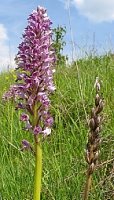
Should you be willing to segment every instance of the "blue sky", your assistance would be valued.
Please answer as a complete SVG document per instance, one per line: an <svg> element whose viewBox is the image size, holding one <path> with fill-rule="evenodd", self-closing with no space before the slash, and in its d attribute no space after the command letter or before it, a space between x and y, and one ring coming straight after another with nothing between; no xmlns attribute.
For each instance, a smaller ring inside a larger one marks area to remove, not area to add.
<svg viewBox="0 0 114 200"><path fill-rule="evenodd" d="M105 0L0 0L0 61L1 65L0 66L0 70L6 68L8 64L10 65L14 65L14 57L17 52L17 48L21 40L21 36L25 27L26 28L28 15L39 5L44 6L47 10L50 17L53 23L53 27L57 27L59 25L66 26L67 30L67 33L65 37L67 44L65 48L64 53L69 55L70 59L72 53L71 34L69 24L69 6L70 8L70 19L73 35L73 40L76 47L76 53L81 55L91 47L92 49L93 42L99 53L102 53L111 49L113 52L114 40L114 0L103 1Z"/></svg>

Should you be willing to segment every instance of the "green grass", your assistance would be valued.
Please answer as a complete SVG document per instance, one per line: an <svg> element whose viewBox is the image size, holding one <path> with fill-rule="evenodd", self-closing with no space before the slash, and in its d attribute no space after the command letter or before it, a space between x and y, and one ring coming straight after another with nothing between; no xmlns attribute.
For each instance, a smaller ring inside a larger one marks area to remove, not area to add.
<svg viewBox="0 0 114 200"><path fill-rule="evenodd" d="M114 81L114 62L113 58L109 56L104 57L83 59L78 62L79 72L77 72L77 68L75 64L68 68L59 65L56 70L55 81L57 89L54 95L51 97L52 101L52 111L55 121L52 132L52 135L45 140L43 144L43 165L42 188L41 200L81 200L83 194L86 177L86 173L87 165L85 161L85 149L87 141L88 129L86 118L88 118L91 110L94 104L94 100L95 92L93 87L96 76L98 76L102 82L102 94L105 100L105 105L103 113L104 119L101 135L102 141L100 149L100 154L99 163L109 160L114 158ZM0 168L1 173L0 190L1 200L32 200L33 190L34 164L34 156L29 152L21 152L20 149L22 139L29 139L29 141L33 142L32 135L21 130L23 126L19 120L19 113L14 108L10 102L5 104L1 100L0 102ZM93 178L93 182L89 200L103 200L105 199L110 200L114 198L114 181L113 162L108 163L102 166L102 167L95 171ZM0 76L0 99L4 91L8 88L10 84L14 82L14 77L13 73L7 74L3 72Z"/></svg>

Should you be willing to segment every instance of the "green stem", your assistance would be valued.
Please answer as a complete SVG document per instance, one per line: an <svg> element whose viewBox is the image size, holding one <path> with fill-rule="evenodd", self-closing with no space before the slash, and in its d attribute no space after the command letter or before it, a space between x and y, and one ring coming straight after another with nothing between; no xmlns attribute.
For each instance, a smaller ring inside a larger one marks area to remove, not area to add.
<svg viewBox="0 0 114 200"><path fill-rule="evenodd" d="M36 157L35 166L35 170L34 185L34 191L33 200L40 200L41 187L41 183L42 169L42 150L40 142L36 143L36 152L35 159Z"/></svg>

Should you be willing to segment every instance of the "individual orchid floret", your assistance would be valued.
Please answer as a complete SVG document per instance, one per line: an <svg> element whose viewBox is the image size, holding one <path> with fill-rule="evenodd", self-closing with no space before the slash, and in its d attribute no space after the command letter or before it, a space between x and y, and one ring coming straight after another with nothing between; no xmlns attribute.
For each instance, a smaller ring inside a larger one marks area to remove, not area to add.
<svg viewBox="0 0 114 200"><path fill-rule="evenodd" d="M29 149L31 148L29 147L31 147L29 142L26 140L22 140L22 149L20 150Z"/></svg>
<svg viewBox="0 0 114 200"><path fill-rule="evenodd" d="M39 126L35 126L33 131L34 135L41 134L42 132L42 128Z"/></svg>
<svg viewBox="0 0 114 200"><path fill-rule="evenodd" d="M29 115L22 113L24 114L21 114L20 120L23 121L28 121L29 119Z"/></svg>
<svg viewBox="0 0 114 200"><path fill-rule="evenodd" d="M51 129L47 127L46 128L43 132L44 133L44 137L49 136L51 133Z"/></svg>

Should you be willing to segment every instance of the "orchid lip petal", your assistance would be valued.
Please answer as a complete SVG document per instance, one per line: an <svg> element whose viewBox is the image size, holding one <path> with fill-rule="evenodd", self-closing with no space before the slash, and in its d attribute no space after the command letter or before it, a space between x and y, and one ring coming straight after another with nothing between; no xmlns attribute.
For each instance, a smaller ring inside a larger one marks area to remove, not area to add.
<svg viewBox="0 0 114 200"><path fill-rule="evenodd" d="M46 127L44 130L45 131L42 131L45 137L46 136L47 136L51 134L51 128Z"/></svg>

